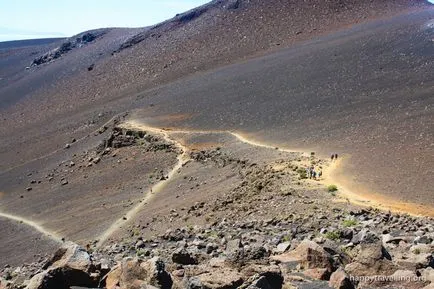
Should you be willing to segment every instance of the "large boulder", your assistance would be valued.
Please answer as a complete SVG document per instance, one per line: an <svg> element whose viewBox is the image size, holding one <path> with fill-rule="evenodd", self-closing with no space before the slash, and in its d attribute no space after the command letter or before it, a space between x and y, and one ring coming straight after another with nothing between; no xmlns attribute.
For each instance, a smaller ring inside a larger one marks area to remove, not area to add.
<svg viewBox="0 0 434 289"><path fill-rule="evenodd" d="M69 268L83 271L87 272L91 269L92 263L91 258L87 251L83 248L76 244L71 242L66 242L61 248L57 250L52 258L44 265L44 269L48 269L49 267L54 268Z"/></svg>
<svg viewBox="0 0 434 289"><path fill-rule="evenodd" d="M235 239L227 242L226 247L225 253L229 261L236 263L241 263L243 262L245 253L240 239Z"/></svg>
<svg viewBox="0 0 434 289"><path fill-rule="evenodd" d="M180 248L173 252L172 257L172 261L175 263L185 265L191 265L196 264L198 263L197 258L194 254L188 251L184 248Z"/></svg>
<svg viewBox="0 0 434 289"><path fill-rule="evenodd" d="M142 264L142 265L148 272L149 279L147 280L148 284L152 285L158 288L165 289L169 289L171 288L173 283L171 275L165 270L165 264L160 258L156 257L155 257Z"/></svg>
<svg viewBox="0 0 434 289"><path fill-rule="evenodd" d="M91 275L94 269L90 256L83 248L73 243L65 243L54 255L44 266L45 271L44 271L32 277L26 288L29 289L67 289L72 286L97 287L100 279Z"/></svg>
<svg viewBox="0 0 434 289"><path fill-rule="evenodd" d="M123 260L119 265L112 269L107 276L106 281L106 285L107 289L126 288L126 289L139 287L143 284L146 284L144 280L148 279L148 273L145 268L141 267L141 262L137 260Z"/></svg>
<svg viewBox="0 0 434 289"><path fill-rule="evenodd" d="M72 286L89 287L87 288L98 287L98 281L93 278L85 272L79 270L64 268L50 268L45 271L38 274L33 277L29 282L26 288L29 289L68 289Z"/></svg>
<svg viewBox="0 0 434 289"><path fill-rule="evenodd" d="M327 269L330 272L332 272L334 267L334 262L330 254L321 247L321 246L314 242L309 240L305 240L300 243L296 249L286 253L280 255L272 256L271 259L285 264L287 266L303 270L321 268Z"/></svg>
<svg viewBox="0 0 434 289"><path fill-rule="evenodd" d="M364 244L376 243L377 242L380 240L378 236L373 232L367 229L364 229L360 231L360 232L353 236L353 237L350 242L356 245L361 243Z"/></svg>
<svg viewBox="0 0 434 289"><path fill-rule="evenodd" d="M137 259L125 259L108 274L106 280L106 289L113 289L118 288L125 289L133 289L153 286L164 289L170 289L173 283L170 274L166 272L164 263L158 258L154 258L144 262Z"/></svg>
<svg viewBox="0 0 434 289"><path fill-rule="evenodd" d="M340 268L334 272L330 277L329 284L330 287L337 289L354 289L354 285L352 283L348 274L341 268Z"/></svg>
<svg viewBox="0 0 434 289"><path fill-rule="evenodd" d="M271 288L274 289L278 289L282 288L284 280L282 273L280 269L277 265L249 265L244 268L241 272L243 279L248 280L244 283L250 289L258 289L256 288L265 289Z"/></svg>
<svg viewBox="0 0 434 289"><path fill-rule="evenodd" d="M398 266L392 263L390 254L386 250L383 246L381 242L362 244L358 246L358 253L353 262L349 264L345 267L345 271L349 274L353 276L362 276L385 275L390 275L399 269Z"/></svg>

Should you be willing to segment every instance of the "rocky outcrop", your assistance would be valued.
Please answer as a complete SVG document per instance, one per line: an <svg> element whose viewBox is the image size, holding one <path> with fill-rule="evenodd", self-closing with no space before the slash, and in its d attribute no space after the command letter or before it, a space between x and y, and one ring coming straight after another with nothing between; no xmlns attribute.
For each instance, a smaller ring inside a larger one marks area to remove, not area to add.
<svg viewBox="0 0 434 289"><path fill-rule="evenodd" d="M377 243L359 245L357 249L358 253L355 261L349 264L345 267L345 271L354 276L362 276L385 275L390 275L400 268L392 262L390 255L385 249L380 242L375 242Z"/></svg>
<svg viewBox="0 0 434 289"><path fill-rule="evenodd" d="M296 249L287 253L282 254L271 257L272 260L279 261L285 266L293 268L297 268L298 270L319 269L324 269L329 272L332 272L334 268L333 260L330 254L322 247L316 243L308 240L304 240Z"/></svg>
<svg viewBox="0 0 434 289"><path fill-rule="evenodd" d="M64 42L58 47L50 51L39 57L35 58L31 64L31 66L37 66L42 64L47 63L59 58L65 54L76 48L79 48L92 42L98 38L102 36L107 32L106 29L99 29L101 30L96 30L82 33L68 39ZM92 67L91 71L94 68Z"/></svg>
<svg viewBox="0 0 434 289"><path fill-rule="evenodd" d="M89 254L84 249L73 243L67 243L55 253L53 257L44 267L44 271L34 276L29 282L26 288L29 289L67 289L73 286L94 287L98 286L100 275L93 264Z"/></svg>
<svg viewBox="0 0 434 289"><path fill-rule="evenodd" d="M331 276L329 282L329 286L336 289L354 289L354 285L352 283L348 274L341 268L340 268L334 272Z"/></svg>
<svg viewBox="0 0 434 289"><path fill-rule="evenodd" d="M116 289L151 288L148 286L153 286L157 288L168 289L172 288L173 281L169 273L166 272L164 262L158 258L154 258L145 262L137 259L124 259L121 263L111 270L106 279L106 289Z"/></svg>
<svg viewBox="0 0 434 289"><path fill-rule="evenodd" d="M193 253L189 252L184 248L178 248L172 255L172 261L175 263L185 265L190 265L197 264L197 259L194 255Z"/></svg>

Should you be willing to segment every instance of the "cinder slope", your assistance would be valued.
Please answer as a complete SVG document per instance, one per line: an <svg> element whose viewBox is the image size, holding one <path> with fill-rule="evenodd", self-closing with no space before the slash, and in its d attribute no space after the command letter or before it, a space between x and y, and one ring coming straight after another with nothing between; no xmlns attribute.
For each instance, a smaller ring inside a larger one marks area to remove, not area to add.
<svg viewBox="0 0 434 289"><path fill-rule="evenodd" d="M0 201L0 207L46 222L51 229L78 240L88 240L93 237L92 230L101 231L123 215L128 208L123 207L122 201L129 198L136 204L142 198L141 179L157 167L162 170L172 167L175 157L159 156L144 165L136 156L144 156L141 151L134 151L117 157L132 159L132 163L120 165L112 159L100 163L98 169L87 168L87 151L95 147L96 138L86 139L114 116L126 111L137 109L136 115L155 127L177 127L202 130L234 130L249 133L249 137L267 144L319 151L325 155L335 152L351 155L351 167L347 167L342 179L354 174L358 185L362 183L392 197L432 205L433 119L432 77L433 63L432 27L433 9L421 10L427 7L423 1L217 1L149 29L109 29L102 37L51 62L26 70L21 66L53 48L46 46L41 53L11 60L14 71L0 87L0 97L4 105L0 109L0 191L6 192ZM53 184L44 178L57 166L59 175ZM102 206L106 196L113 202L114 212L106 211ZM35 177L44 182L30 191L24 190ZM68 167L69 161L78 159L82 164L81 169ZM80 140L68 150L62 149L74 138ZM62 186L61 178L67 175L69 183ZM157 208L168 209L160 201ZM347 29L350 24L364 23ZM236 64L215 69L229 63ZM83 179L88 174L92 181ZM83 229L84 222L91 224Z"/></svg>

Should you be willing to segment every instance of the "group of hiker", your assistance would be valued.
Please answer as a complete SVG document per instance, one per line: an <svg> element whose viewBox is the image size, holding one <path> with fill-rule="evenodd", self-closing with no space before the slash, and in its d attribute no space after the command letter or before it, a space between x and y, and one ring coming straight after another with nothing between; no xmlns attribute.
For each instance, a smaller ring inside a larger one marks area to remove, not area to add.
<svg viewBox="0 0 434 289"><path fill-rule="evenodd" d="M306 171L307 177L310 179L315 179L315 181L318 177L318 179L321 178L322 175L322 171L321 170L317 171L316 170L314 166L307 168Z"/></svg>
<svg viewBox="0 0 434 289"><path fill-rule="evenodd" d="M307 168L306 169L306 175L309 179L313 179L316 180L322 177L322 171L320 170L317 171L314 166L312 166ZM331 161L333 161L337 160L339 156L338 155L337 153L333 153L331 156Z"/></svg>

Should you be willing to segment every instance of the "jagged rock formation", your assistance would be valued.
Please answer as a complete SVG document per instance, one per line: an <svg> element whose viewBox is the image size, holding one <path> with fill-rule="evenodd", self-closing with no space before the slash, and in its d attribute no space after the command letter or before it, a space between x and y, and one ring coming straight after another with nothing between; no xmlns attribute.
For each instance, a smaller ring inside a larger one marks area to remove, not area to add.
<svg viewBox="0 0 434 289"><path fill-rule="evenodd" d="M107 29L101 29L82 33L72 37L66 40L58 47L48 52L41 56L36 58L32 61L31 66L36 66L53 61L59 58L65 54L68 53L74 49L79 48L92 42L98 38L103 36L107 31Z"/></svg>

